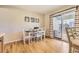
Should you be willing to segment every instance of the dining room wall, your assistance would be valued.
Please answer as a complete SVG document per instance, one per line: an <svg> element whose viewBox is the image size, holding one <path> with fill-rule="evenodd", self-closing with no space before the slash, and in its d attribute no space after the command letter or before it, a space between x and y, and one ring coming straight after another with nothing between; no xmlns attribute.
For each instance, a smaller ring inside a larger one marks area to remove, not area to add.
<svg viewBox="0 0 79 59"><path fill-rule="evenodd" d="M43 24L44 20L43 22L44 18L42 14L40 14L32 12L26 10L18 9L20 8L8 7L4 6L6 7L1 7L0 5L0 32L4 32L5 34L5 42L6 42L17 39L21 39L23 37L21 37L22 35L22 31L24 27L25 21L24 22L24 17L27 16L39 18L39 22L43 27L44 23ZM28 26L26 25L26 27L30 27ZM32 25L30 26L34 26L36 25Z"/></svg>

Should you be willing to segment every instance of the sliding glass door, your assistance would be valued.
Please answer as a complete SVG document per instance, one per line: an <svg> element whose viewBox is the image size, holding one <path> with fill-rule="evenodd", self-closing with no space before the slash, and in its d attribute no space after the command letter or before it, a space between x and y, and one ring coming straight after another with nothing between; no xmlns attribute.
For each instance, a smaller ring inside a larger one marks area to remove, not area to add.
<svg viewBox="0 0 79 59"><path fill-rule="evenodd" d="M67 41L67 37L65 28L70 27L74 27L75 25L75 12L73 11L71 12L64 13L53 17L52 16L53 24L53 32L54 38L61 38L59 39L63 40Z"/></svg>
<svg viewBox="0 0 79 59"><path fill-rule="evenodd" d="M61 38L62 34L62 27L61 29L62 25L62 20L61 15L60 15L53 17L53 25L54 37L59 38Z"/></svg>
<svg viewBox="0 0 79 59"><path fill-rule="evenodd" d="M65 28L70 27L75 27L75 12L71 11L73 12L67 12L69 13L62 14L62 40L68 41L67 38L66 32Z"/></svg>

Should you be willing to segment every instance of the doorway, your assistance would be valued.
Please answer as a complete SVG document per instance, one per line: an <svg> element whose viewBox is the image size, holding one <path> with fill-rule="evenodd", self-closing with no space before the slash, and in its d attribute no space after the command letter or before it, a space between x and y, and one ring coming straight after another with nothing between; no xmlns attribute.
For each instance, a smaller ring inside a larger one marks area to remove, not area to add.
<svg viewBox="0 0 79 59"><path fill-rule="evenodd" d="M58 16L53 17L53 28L54 38L61 38L62 36L62 27L61 29L62 25L62 20L61 15L56 15Z"/></svg>
<svg viewBox="0 0 79 59"><path fill-rule="evenodd" d="M53 34L54 38L59 38L61 40L68 41L67 38L66 32L65 28L70 27L75 27L75 12L73 11L69 12L68 12L58 15L52 17L53 23Z"/></svg>

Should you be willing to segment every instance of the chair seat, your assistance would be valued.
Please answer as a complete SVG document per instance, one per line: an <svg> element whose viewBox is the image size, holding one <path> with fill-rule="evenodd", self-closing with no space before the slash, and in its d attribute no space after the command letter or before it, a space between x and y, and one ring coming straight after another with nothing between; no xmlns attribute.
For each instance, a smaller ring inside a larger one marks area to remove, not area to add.
<svg viewBox="0 0 79 59"><path fill-rule="evenodd" d="M34 36L37 37L41 37L42 36L42 32L40 31L36 32L34 32Z"/></svg>
<svg viewBox="0 0 79 59"><path fill-rule="evenodd" d="M73 39L75 40L71 40L73 44L79 46L79 40L77 39Z"/></svg>
<svg viewBox="0 0 79 59"><path fill-rule="evenodd" d="M24 38L26 39L30 38L34 38L30 36L25 36Z"/></svg>

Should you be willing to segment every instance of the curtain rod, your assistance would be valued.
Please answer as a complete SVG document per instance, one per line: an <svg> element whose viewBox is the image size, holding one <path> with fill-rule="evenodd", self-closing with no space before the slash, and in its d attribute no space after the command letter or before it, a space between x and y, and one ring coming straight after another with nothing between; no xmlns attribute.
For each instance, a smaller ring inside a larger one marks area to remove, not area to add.
<svg viewBox="0 0 79 59"><path fill-rule="evenodd" d="M75 6L73 7L60 11L50 15L51 16L61 12L63 12L70 9L77 8L79 7L79 6Z"/></svg>

